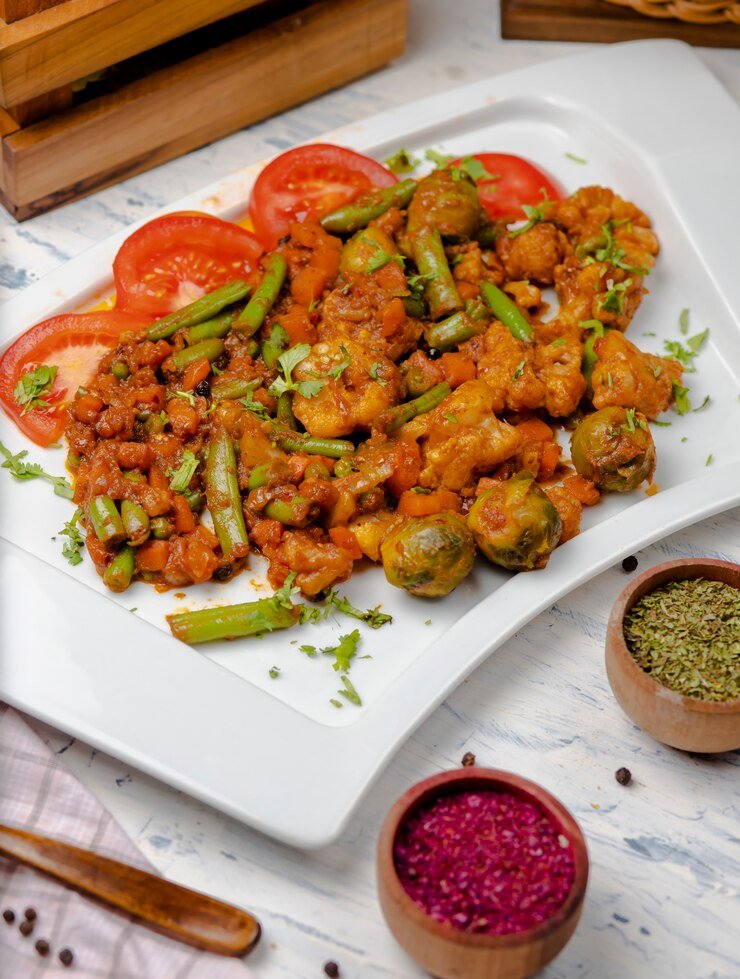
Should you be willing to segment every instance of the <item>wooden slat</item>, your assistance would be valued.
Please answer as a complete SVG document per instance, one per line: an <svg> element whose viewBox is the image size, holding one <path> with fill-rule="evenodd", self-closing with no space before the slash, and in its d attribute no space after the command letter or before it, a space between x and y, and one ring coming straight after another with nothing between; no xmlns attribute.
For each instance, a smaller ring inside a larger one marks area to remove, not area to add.
<svg viewBox="0 0 740 979"><path fill-rule="evenodd" d="M21 126L26 126L73 106L73 89L70 83L26 101L10 107L6 110Z"/></svg>
<svg viewBox="0 0 740 979"><path fill-rule="evenodd" d="M60 3L65 2L65 0L0 0L0 18L7 23L12 23L23 18L27 17L40 11L48 9Z"/></svg>
<svg viewBox="0 0 740 979"><path fill-rule="evenodd" d="M8 136L3 142L5 176L2 192L18 217L26 217L142 171L374 70L403 51L406 31L407 0L323 0L297 15L290 16L125 87L120 91Z"/></svg>
<svg viewBox="0 0 740 979"><path fill-rule="evenodd" d="M595 0L501 0L501 22L502 36L507 39L529 39L555 41L616 42L646 38L675 38L693 45L731 48L740 47L740 25L730 23L722 24L692 24L674 19L657 19L642 15L631 9Z"/></svg>
<svg viewBox="0 0 740 979"><path fill-rule="evenodd" d="M227 16L256 5L260 0L67 0L62 4L0 28L0 104L7 107L30 99Z"/></svg>

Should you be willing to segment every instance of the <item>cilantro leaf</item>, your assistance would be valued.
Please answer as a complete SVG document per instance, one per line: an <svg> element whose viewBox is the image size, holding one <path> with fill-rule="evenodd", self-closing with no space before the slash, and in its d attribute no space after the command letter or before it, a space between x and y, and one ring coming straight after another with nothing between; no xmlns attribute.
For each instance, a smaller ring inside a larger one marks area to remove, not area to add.
<svg viewBox="0 0 740 979"><path fill-rule="evenodd" d="M343 355L342 361L336 366L329 371L329 376L335 380L339 379L346 368L350 366L351 360L350 355L343 343L340 343L340 351Z"/></svg>
<svg viewBox="0 0 740 979"><path fill-rule="evenodd" d="M698 412L701 411L710 405L712 401L711 396L707 395L699 406L691 410L694 412Z"/></svg>
<svg viewBox="0 0 740 979"><path fill-rule="evenodd" d="M425 151L425 158L435 164L435 168L440 169L447 167L455 157L451 155L442 154L430 148Z"/></svg>
<svg viewBox="0 0 740 979"><path fill-rule="evenodd" d="M387 167L395 174L406 173L415 169L421 161L412 155L408 150L402 148L384 161Z"/></svg>
<svg viewBox="0 0 740 979"><path fill-rule="evenodd" d="M570 152L566 151L564 155L567 158L575 162L583 165L589 162L585 158L578 156Z"/></svg>
<svg viewBox="0 0 740 979"><path fill-rule="evenodd" d="M382 387L388 386L388 381L379 376L378 372L383 366L381 362L374 362L368 372L370 377L374 380Z"/></svg>
<svg viewBox="0 0 740 979"><path fill-rule="evenodd" d="M437 272L430 272L423 274L415 274L407 277L407 284L411 294L414 298L421 299L423 295L425 282L431 282L437 278Z"/></svg>
<svg viewBox="0 0 740 979"><path fill-rule="evenodd" d="M694 354L698 353L703 346L710 332L708 328L702 332L693 336L688 338L686 342L689 348Z"/></svg>
<svg viewBox="0 0 740 979"><path fill-rule="evenodd" d="M349 670L351 661L354 657L361 638L359 630L355 629L350 633L341 637L337 646L322 648L321 653L325 655L330 655L334 657L333 669L337 672L345 672Z"/></svg>
<svg viewBox="0 0 740 979"><path fill-rule="evenodd" d="M342 675L341 679L344 689L338 691L338 693L350 702L358 706L362 706L362 701L360 696L354 686L346 675Z"/></svg>
<svg viewBox="0 0 740 979"><path fill-rule="evenodd" d="M632 279L629 278L622 282L615 284L611 278L607 282L607 291L599 301L599 307L605 310L619 315L623 313L624 294L632 283Z"/></svg>
<svg viewBox="0 0 740 979"><path fill-rule="evenodd" d="M24 462L23 460L28 454L27 450L23 450L15 454L11 453L4 444L0 441L0 453L6 458L1 467L9 470L16 479L22 481L39 478L50 482L56 495L66 499L73 499L73 489L65 477L52 475L43 470L40 464Z"/></svg>
<svg viewBox="0 0 740 979"><path fill-rule="evenodd" d="M250 392L247 396L238 400L241 405L261 420L270 420L271 417L265 405L260 402L253 399Z"/></svg>
<svg viewBox="0 0 740 979"><path fill-rule="evenodd" d="M375 253L368 261L364 270L366 274L371 274L379 270L392 261L396 262L402 270L405 266L405 258L399 253L392 254L388 252L375 240L363 234L359 239L364 243L372 245L375 249Z"/></svg>
<svg viewBox="0 0 740 979"><path fill-rule="evenodd" d="M307 398L315 397L324 386L324 381L318 380L293 381L292 372L296 366L308 357L311 352L311 347L307 342L293 346L279 356L277 362L283 376L276 379L268 390L271 395L278 396L287 391L296 391Z"/></svg>
<svg viewBox="0 0 740 979"><path fill-rule="evenodd" d="M83 512L81 508L77 508L74 513L71 519L65 523L63 529L59 531L59 535L69 538L64 544L62 550L62 554L72 567L78 565L83 559L81 551L84 546L84 539L77 525L79 520L82 516Z"/></svg>
<svg viewBox="0 0 740 979"><path fill-rule="evenodd" d="M316 647L312 645L305 644L299 646L299 650L305 653L309 657L311 658L317 655L318 651Z"/></svg>
<svg viewBox="0 0 740 979"><path fill-rule="evenodd" d="M277 605L283 608L291 609L293 607L292 598L300 593L300 588L292 584L297 576L296 572L290 572L286 578L283 586L275 592L272 598Z"/></svg>
<svg viewBox="0 0 740 979"><path fill-rule="evenodd" d="M329 604L345 614L367 623L372 629L380 629L384 624L393 622L392 615L381 612L379 606L364 611L352 605L346 597L337 595L333 590L329 597Z"/></svg>
<svg viewBox="0 0 740 979"><path fill-rule="evenodd" d="M191 391L176 391L168 393L167 397L168 401L176 397L187 401L190 406L194 408L196 406L195 397Z"/></svg>
<svg viewBox="0 0 740 979"><path fill-rule="evenodd" d="M529 230L539 222L547 220L550 212L550 208L555 206L556 202L547 199L547 195L544 186L540 191L543 197L542 203L538 205L522 205L522 208L528 220L524 225L514 230L508 232L508 237L515 237Z"/></svg>
<svg viewBox="0 0 740 979"><path fill-rule="evenodd" d="M689 308L684 308L681 312L679 318L679 325L681 333L685 336L688 332L689 324L689 316L690 312Z"/></svg>
<svg viewBox="0 0 740 979"><path fill-rule="evenodd" d="M170 470L167 474L171 476L169 487L175 492L184 493L188 488L191 480L200 464L198 459L191 450L185 450L182 456L181 463L177 470Z"/></svg>
<svg viewBox="0 0 740 979"><path fill-rule="evenodd" d="M486 180L496 180L501 176L492 174L487 170L481 161L471 156L467 156L462 158L458 166L453 168L453 171L458 168L463 171L476 183ZM488 192L497 188L492 187L487 189Z"/></svg>
<svg viewBox="0 0 740 979"><path fill-rule="evenodd" d="M14 388L13 396L17 404L21 406L23 415L32 410L51 408L50 404L45 398L50 392L58 370L58 366L49 366L44 364L33 370L28 371L20 377Z"/></svg>
<svg viewBox="0 0 740 979"><path fill-rule="evenodd" d="M521 361L520 361L516 367L512 377L513 380L517 380L522 376L524 368L526 364L526 359Z"/></svg>
<svg viewBox="0 0 740 979"><path fill-rule="evenodd" d="M605 334L604 324L600 320L590 319L591 320L580 321L578 325L582 329L593 330L596 337L602 338Z"/></svg>
<svg viewBox="0 0 740 979"><path fill-rule="evenodd" d="M675 403L676 409L681 416L687 413L691 410L691 404L688 396L689 392L688 388L681 386L678 381L673 381L672 386L672 391Z"/></svg>
<svg viewBox="0 0 740 979"><path fill-rule="evenodd" d="M614 232L619 223L625 223L611 220L601 226L601 239L603 245L597 240L578 247L576 252L579 257L592 251L592 255L583 264L589 264L595 261L608 263L615 267L621 268L631 274L648 275L651 269L645 267L634 266L625 261L627 252L615 241Z"/></svg>

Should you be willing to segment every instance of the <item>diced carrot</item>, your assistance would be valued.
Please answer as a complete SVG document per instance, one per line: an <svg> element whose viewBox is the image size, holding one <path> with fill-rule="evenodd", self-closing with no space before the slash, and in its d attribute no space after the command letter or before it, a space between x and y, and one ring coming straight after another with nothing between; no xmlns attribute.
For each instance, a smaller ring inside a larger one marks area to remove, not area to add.
<svg viewBox="0 0 740 979"><path fill-rule="evenodd" d="M122 442L117 444L116 449L118 462L121 467L128 469L147 469L151 465L152 453L149 445L145 443L129 442Z"/></svg>
<svg viewBox="0 0 740 979"><path fill-rule="evenodd" d="M160 409L164 406L165 400L165 390L163 385L155 384L128 389L124 395L124 402L132 406L139 405L152 405L155 409Z"/></svg>
<svg viewBox="0 0 740 979"><path fill-rule="evenodd" d="M417 443L413 440L405 439L397 442L394 447L393 461L394 469L392 474L386 481L386 487L394 496L399 497L406 491L418 484L421 468L421 454Z"/></svg>
<svg viewBox="0 0 740 979"><path fill-rule="evenodd" d="M529 441L534 441L549 442L553 440L554 434L553 429L543 421L535 417L523 420L516 427L518 433L525 439Z"/></svg>
<svg viewBox="0 0 740 979"><path fill-rule="evenodd" d="M439 489L428 494L417 493L412 490L405 491L400 497L397 509L398 513L414 517L430 515L447 510L460 511L461 507L461 498L451 490Z"/></svg>
<svg viewBox="0 0 740 979"><path fill-rule="evenodd" d="M477 284L458 280L455 284L461 299L465 301L471 299L476 299L479 295L479 287Z"/></svg>
<svg viewBox="0 0 740 979"><path fill-rule="evenodd" d="M338 546L350 552L353 560L360 560L363 555L356 537L352 531L347 528L337 526L329 529L328 534L332 541Z"/></svg>
<svg viewBox="0 0 740 979"><path fill-rule="evenodd" d="M196 434L199 422L199 415L195 408L191 407L184 399L174 397L168 402L167 412L172 428L172 432L179 440L184 436Z"/></svg>
<svg viewBox="0 0 740 979"><path fill-rule="evenodd" d="M276 318L278 322L288 334L290 346L300 343L314 344L318 337L316 329L310 321L307 308L296 304L287 312Z"/></svg>
<svg viewBox="0 0 740 979"><path fill-rule="evenodd" d="M322 269L311 266L307 266L297 273L290 286L291 295L298 304L307 307L320 299L328 279L327 273Z"/></svg>
<svg viewBox="0 0 740 979"><path fill-rule="evenodd" d="M297 484L303 481L306 469L310 462L317 458L308 454L296 453L287 456L286 461L289 467L292 471L292 481Z"/></svg>
<svg viewBox="0 0 740 979"><path fill-rule="evenodd" d="M184 374L182 384L182 390L189 391L193 390L198 383L208 377L211 371L211 367L209 361L205 358L201 358L188 366Z"/></svg>
<svg viewBox="0 0 740 979"><path fill-rule="evenodd" d="M338 274L341 254L341 242L337 239L333 238L329 238L327 243L322 243L314 252L311 258L311 262L312 266L325 272L328 281L333 281ZM335 244L339 246L335 248Z"/></svg>
<svg viewBox="0 0 740 979"><path fill-rule="evenodd" d="M184 496L180 494L175 494L173 503L175 512L174 524L176 532L181 533L190 533L196 529L196 523L190 506Z"/></svg>
<svg viewBox="0 0 740 979"><path fill-rule="evenodd" d="M277 545L281 540L285 526L278 521L270 519L262 519L255 522L250 532L250 538L259 550L264 551L265 547L269 545Z"/></svg>
<svg viewBox="0 0 740 979"><path fill-rule="evenodd" d="M170 479L167 475L164 469L160 466L155 465L150 468L148 480L150 486L157 489L168 489Z"/></svg>
<svg viewBox="0 0 740 979"><path fill-rule="evenodd" d="M408 285L404 271L400 267L395 261L389 261L373 274L374 280L388 293L396 296L408 293Z"/></svg>
<svg viewBox="0 0 740 979"><path fill-rule="evenodd" d="M538 479L549 479L554 473L559 461L560 453L560 448L558 444L553 442L544 443L538 475Z"/></svg>
<svg viewBox="0 0 740 979"><path fill-rule="evenodd" d="M145 571L154 572L161 571L165 568L169 554L169 541L152 540L145 543L136 549L136 566L139 571Z"/></svg>
<svg viewBox="0 0 740 979"><path fill-rule="evenodd" d="M182 561L183 568L195 583L200 583L210 579L218 564L218 560L211 547L197 535L193 533L186 538Z"/></svg>
<svg viewBox="0 0 740 979"><path fill-rule="evenodd" d="M563 486L569 493L583 504L587 506L591 506L597 504L600 499L600 492L591 481L580 475L569 475L563 481Z"/></svg>
<svg viewBox="0 0 740 979"><path fill-rule="evenodd" d="M463 353L455 352L449 352L443 354L439 360L447 382L453 389L465 382L476 378L477 374L476 366L472 360Z"/></svg>
<svg viewBox="0 0 740 979"><path fill-rule="evenodd" d="M396 296L384 304L381 310L382 333L383 337L389 337L395 335L405 323L407 319L406 313L401 299Z"/></svg>
<svg viewBox="0 0 740 979"><path fill-rule="evenodd" d="M304 222L293 222L290 226L290 233L293 243L301 245L307 248L313 248L325 233L322 227L314 222L306 221Z"/></svg>

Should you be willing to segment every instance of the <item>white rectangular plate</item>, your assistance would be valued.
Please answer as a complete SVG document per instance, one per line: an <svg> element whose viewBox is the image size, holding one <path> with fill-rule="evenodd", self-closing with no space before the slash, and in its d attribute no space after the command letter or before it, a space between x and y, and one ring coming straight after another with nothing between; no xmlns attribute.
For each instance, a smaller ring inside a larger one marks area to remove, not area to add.
<svg viewBox="0 0 740 979"><path fill-rule="evenodd" d="M678 312L689 306L693 333L710 326L711 336L688 379L696 406L710 393L711 405L654 430L658 451L658 495L611 496L586 514L582 534L557 550L545 571L511 576L482 563L455 593L439 603L416 600L388 586L379 568L358 573L342 590L362 608L382 603L395 622L377 632L360 625L363 639L351 677L363 696L363 706L330 707L339 685L326 657L306 658L292 641L326 647L357 624L350 618L267 637L194 650L171 639L163 617L183 602L138 583L122 596L108 594L87 560L75 569L65 564L54 536L69 516L69 507L40 482L0 482L0 581L3 593L1 697L283 841L304 847L322 846L336 837L371 781L403 738L494 648L561 595L630 552L690 523L740 502L740 338L736 235L740 220L735 164L740 157L740 110L686 45L666 41L615 46L476 83L360 122L324 137L383 159L401 145L415 152L428 146L458 154L487 150L511 151L537 161L569 191L590 182L610 186L649 212L662 242L662 252L629 335L642 347L661 353L664 339L678 337ZM9 341L40 318L89 305L110 290L111 260L130 227L50 275L2 308L2 336ZM231 218L241 216L258 167L249 167L177 203L170 210L197 208ZM245 600L268 592L257 561L253 570L226 586L200 587L186 596L189 607ZM35 449L2 417L0 439L14 451L25 447L51 471L63 472L62 453ZM581 166L565 155L570 152L589 161ZM267 673L274 664L282 669L278 680Z"/></svg>

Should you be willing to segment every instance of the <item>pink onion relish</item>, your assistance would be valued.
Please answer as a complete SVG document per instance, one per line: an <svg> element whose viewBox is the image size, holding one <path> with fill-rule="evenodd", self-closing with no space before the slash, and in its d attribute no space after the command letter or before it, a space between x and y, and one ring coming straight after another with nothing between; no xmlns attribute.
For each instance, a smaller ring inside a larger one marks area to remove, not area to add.
<svg viewBox="0 0 740 979"><path fill-rule="evenodd" d="M416 811L399 828L394 846L394 858L397 874L408 895L430 916L465 932L500 935L523 931L548 920L563 903L571 889L575 875L575 858L572 846L560 829L537 805L518 795L481 789L440 796Z"/></svg>

